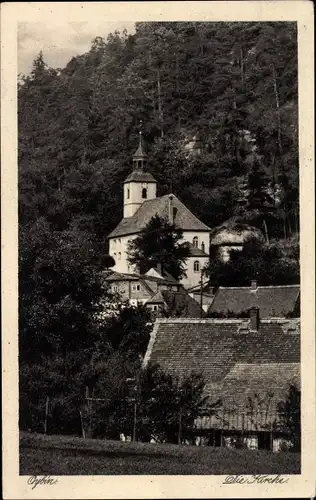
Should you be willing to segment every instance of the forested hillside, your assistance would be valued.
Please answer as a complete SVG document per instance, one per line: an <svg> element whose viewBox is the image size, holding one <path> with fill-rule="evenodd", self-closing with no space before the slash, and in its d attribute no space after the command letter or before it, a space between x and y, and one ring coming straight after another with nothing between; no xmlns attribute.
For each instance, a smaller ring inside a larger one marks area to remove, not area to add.
<svg viewBox="0 0 316 500"><path fill-rule="evenodd" d="M135 35L113 33L106 41L99 36L93 41L89 52L72 59L64 69L57 70L46 67L42 54L35 60L31 75L23 79L19 89L19 134L20 220L22 228L31 224L39 217L44 217L52 230L62 231L77 227L93 235L94 242L103 245L107 235L121 218L121 182L131 168L131 156L137 146L137 135L141 119L150 161L148 167L158 181L160 195L172 190L202 220L212 228L233 216L261 225L263 212L271 237L287 238L298 231L298 128L297 105L297 44L295 23L155 23L137 23ZM190 141L196 148L191 153L188 147Z"/></svg>
<svg viewBox="0 0 316 500"><path fill-rule="evenodd" d="M248 274L260 270L258 278L266 284L297 282L299 273L297 240L298 226L298 176L297 55L296 25L289 23L137 23L135 35L113 33L106 39L97 36L86 54L73 58L64 69L51 69L45 63L45 55L40 53L34 62L31 74L20 78L18 93L19 161L19 260L20 427L41 430L48 401L52 432L81 432L80 416L86 387L93 388L99 383L101 394L106 393L114 409L118 407L120 382L135 373L148 341L148 316L145 310L124 309L119 315L100 321L105 293L101 271L114 264L107 255L106 237L122 217L122 182L132 168L131 158L138 145L138 133L141 120L149 159L148 167L158 182L158 196L172 191L205 223L213 228L228 220L258 226L274 246L270 248L247 247L234 264L239 273L231 273L229 267L211 266L209 275L216 285L221 280L229 284L229 278L248 280ZM107 418L120 422L112 414L107 408Z"/></svg>

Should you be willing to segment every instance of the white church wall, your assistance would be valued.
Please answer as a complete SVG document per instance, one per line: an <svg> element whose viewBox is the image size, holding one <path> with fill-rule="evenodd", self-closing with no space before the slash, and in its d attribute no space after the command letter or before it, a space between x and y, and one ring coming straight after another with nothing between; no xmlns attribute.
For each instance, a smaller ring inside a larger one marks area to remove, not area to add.
<svg viewBox="0 0 316 500"><path fill-rule="evenodd" d="M118 238L111 239L109 243L110 244L109 253L114 259L116 264L112 269L117 272L124 273L132 273L137 272L136 266L130 266L127 260L128 254L128 242L138 236L136 235L129 235ZM187 276L180 281L186 287L191 287L199 284L201 277L201 269L209 262L209 257L190 257L186 263L186 268ZM183 236L183 240L192 243L194 236L198 236L198 248L201 248L202 241L204 242L205 248L205 253L209 253L209 232L196 232L184 231ZM194 268L194 262L199 261L199 268L197 272Z"/></svg>
<svg viewBox="0 0 316 500"><path fill-rule="evenodd" d="M202 242L204 243L204 247L205 247L204 251L208 254L209 254L210 244L210 239L209 232L205 231L206 232L196 231L183 231L183 240L193 244L193 238L197 237L198 239L198 248L202 250Z"/></svg>
<svg viewBox="0 0 316 500"><path fill-rule="evenodd" d="M201 271L204 266L209 262L209 258L207 257L190 257L186 262L186 272L187 276L181 279L181 284L183 284L183 286L187 288L195 286L199 284L201 279ZM195 270L194 262L199 262L198 270Z"/></svg>
<svg viewBox="0 0 316 500"><path fill-rule="evenodd" d="M144 201L156 198L156 191L157 187L156 183L129 182L124 185L124 218L133 216L134 214L142 204ZM145 188L147 192L147 197L145 198L142 197L142 192Z"/></svg>
<svg viewBox="0 0 316 500"><path fill-rule="evenodd" d="M111 239L109 243L109 254L113 257L115 261L115 265L112 269L117 272L124 273L131 273L136 272L134 266L129 265L127 260L128 252L128 242L136 237L138 235L129 235Z"/></svg>

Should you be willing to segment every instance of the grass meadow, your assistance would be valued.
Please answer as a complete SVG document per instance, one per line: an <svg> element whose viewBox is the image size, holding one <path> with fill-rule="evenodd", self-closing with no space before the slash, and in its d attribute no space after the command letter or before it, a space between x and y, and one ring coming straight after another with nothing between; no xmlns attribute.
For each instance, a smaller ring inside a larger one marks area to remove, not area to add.
<svg viewBox="0 0 316 500"><path fill-rule="evenodd" d="M287 452L277 453L261 450L253 450L189 446L179 446L170 444L126 443L117 441L90 439L84 440L78 437L55 436L21 433L20 438L20 475L116 475L125 474L138 475L142 474L155 475L193 475L246 474L300 474L300 454Z"/></svg>

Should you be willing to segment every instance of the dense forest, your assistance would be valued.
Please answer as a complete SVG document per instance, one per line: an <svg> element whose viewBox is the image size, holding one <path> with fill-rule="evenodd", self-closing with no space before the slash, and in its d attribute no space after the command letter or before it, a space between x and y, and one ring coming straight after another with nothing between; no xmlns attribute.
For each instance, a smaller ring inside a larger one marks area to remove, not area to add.
<svg viewBox="0 0 316 500"><path fill-rule="evenodd" d="M105 39L99 36L92 41L90 51L72 59L64 69L49 68L42 53L34 60L30 76L20 75L18 88L19 166L20 381L24 427L39 425L31 421L42 415L46 394L55 394L58 409L58 394L70 398L69 408L78 407L78 395L95 372L95 356L116 356L122 347L115 344L110 326L98 321L101 312L100 297L104 296L101 272L112 263L107 254L106 237L122 217L122 182L132 168L131 156L137 147L139 126L141 121L149 160L147 167L158 181L158 196L172 191L207 225L214 229L227 220L259 227L278 250L270 255L280 253L292 276L294 261L298 280L299 190L298 131L297 33L295 23L263 23L137 22L135 34L114 32ZM120 323L122 319L116 317L116 329L128 332L128 343L124 342L124 355L137 360L147 336L145 312L140 312L137 322L130 310L130 329ZM83 374L82 366L90 367L90 376ZM73 420L66 414L70 426ZM141 342L134 340L143 335Z"/></svg>

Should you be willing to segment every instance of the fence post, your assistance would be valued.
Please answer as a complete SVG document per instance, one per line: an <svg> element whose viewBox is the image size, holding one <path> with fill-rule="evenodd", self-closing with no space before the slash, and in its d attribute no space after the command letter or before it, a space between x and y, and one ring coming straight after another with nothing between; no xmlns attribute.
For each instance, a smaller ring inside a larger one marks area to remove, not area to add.
<svg viewBox="0 0 316 500"><path fill-rule="evenodd" d="M136 441L136 437L137 419L137 404L136 395L135 393L134 405L133 422L133 435L132 439L134 443Z"/></svg>
<svg viewBox="0 0 316 500"><path fill-rule="evenodd" d="M49 402L49 398L47 395L45 409L45 413L44 430L44 434L48 433L47 432L47 424L48 416Z"/></svg>
<svg viewBox="0 0 316 500"><path fill-rule="evenodd" d="M270 422L270 451L273 452L273 428L272 419Z"/></svg>
<svg viewBox="0 0 316 500"><path fill-rule="evenodd" d="M82 434L84 440L86 438L83 422L82 413L83 412L79 411L81 422Z"/></svg>
<svg viewBox="0 0 316 500"><path fill-rule="evenodd" d="M181 445L182 431L182 407L180 403L179 415L178 432L178 445Z"/></svg>
<svg viewBox="0 0 316 500"><path fill-rule="evenodd" d="M222 413L221 411L222 415L221 421L220 438L220 447L224 446L223 445L223 433L224 417L224 407L222 407Z"/></svg>

